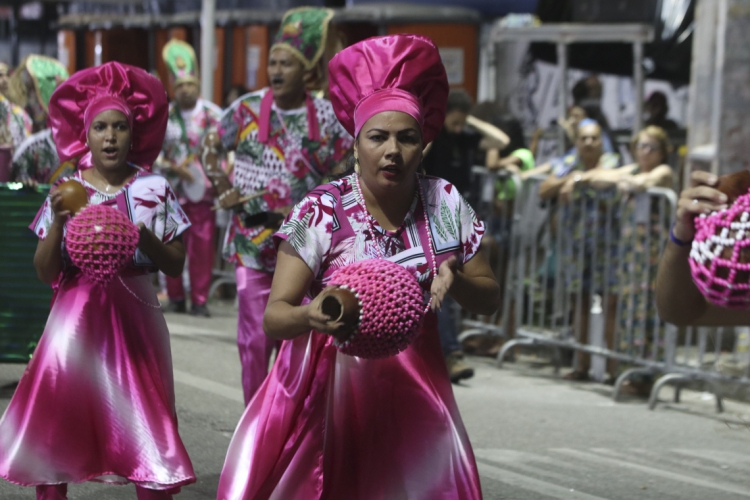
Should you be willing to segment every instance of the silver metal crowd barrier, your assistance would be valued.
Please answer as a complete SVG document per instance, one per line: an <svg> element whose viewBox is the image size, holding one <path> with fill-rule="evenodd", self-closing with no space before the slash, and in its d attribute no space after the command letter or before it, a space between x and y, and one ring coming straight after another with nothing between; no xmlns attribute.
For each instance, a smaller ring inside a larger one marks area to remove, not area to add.
<svg viewBox="0 0 750 500"><path fill-rule="evenodd" d="M474 166L472 170L472 184L474 190L469 197L469 201L476 212L478 219L484 222L486 231L483 241L484 250L490 257L496 276L501 283L505 283L509 268L512 246L510 242L514 233L514 217L519 211L514 208L515 198L522 188L522 182L519 176L506 171L490 170L484 167ZM456 305L459 310L455 316L459 322L459 341L474 335L503 335L507 330L508 316L503 313L506 307L502 307L492 316L468 315L461 316L460 306ZM504 288L502 299L504 304L509 303L512 294Z"/></svg>
<svg viewBox="0 0 750 500"><path fill-rule="evenodd" d="M732 355L725 353L729 329L690 328L681 330L659 319L655 304L654 283L658 260L666 242L677 199L673 190L654 187L643 193L619 193L614 190L580 190L569 204L540 200L539 188L545 177L527 179L522 183L512 176L474 169L482 185L499 189L514 183L514 196L491 203L483 199L475 202L478 214L487 224L489 239L503 257L494 259L495 271L504 290L502 309L492 317L463 317L461 339L477 334L499 335L508 338L497 356L498 367L516 346L536 346L552 350L555 367L559 371L561 350L573 350L574 369L583 368L596 379L603 380L607 374L618 373L612 397L617 400L624 382L640 375L657 378L651 392L649 407L655 408L660 390L667 384L674 385L677 401L683 387L698 385L716 396L717 411L722 411L722 398L750 386L750 330L738 335ZM591 355L590 368L584 360Z"/></svg>

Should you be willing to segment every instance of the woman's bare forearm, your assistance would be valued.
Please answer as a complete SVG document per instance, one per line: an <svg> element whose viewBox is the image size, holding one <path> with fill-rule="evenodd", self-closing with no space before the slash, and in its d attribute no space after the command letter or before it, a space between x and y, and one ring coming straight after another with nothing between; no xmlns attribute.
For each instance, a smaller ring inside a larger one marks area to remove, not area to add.
<svg viewBox="0 0 750 500"><path fill-rule="evenodd" d="M690 246L681 247L670 241L666 246L659 263L656 282L656 298L658 311L661 318L671 323L681 325L695 323L707 311L707 301L693 282L690 267L688 261Z"/></svg>
<svg viewBox="0 0 750 500"><path fill-rule="evenodd" d="M539 197L543 200L551 199L557 197L557 196L562 188L569 179L569 176L563 177L557 177L552 175L545 180L541 185L539 191Z"/></svg>
<svg viewBox="0 0 750 500"><path fill-rule="evenodd" d="M277 340L289 340L312 330L309 320L309 304L299 305L295 306L281 300L268 304L264 313L263 326L266 335Z"/></svg>
<svg viewBox="0 0 750 500"><path fill-rule="evenodd" d="M165 244L148 228L142 227L140 233L141 234L138 246L165 275L172 277L180 277L183 271L185 260L185 249L180 237Z"/></svg>
<svg viewBox="0 0 750 500"><path fill-rule="evenodd" d="M40 239L34 256L34 265L38 276L41 281L46 284L51 284L57 277L63 269L62 253L61 248L63 236L63 225L55 222L53 222L50 227L45 239Z"/></svg>

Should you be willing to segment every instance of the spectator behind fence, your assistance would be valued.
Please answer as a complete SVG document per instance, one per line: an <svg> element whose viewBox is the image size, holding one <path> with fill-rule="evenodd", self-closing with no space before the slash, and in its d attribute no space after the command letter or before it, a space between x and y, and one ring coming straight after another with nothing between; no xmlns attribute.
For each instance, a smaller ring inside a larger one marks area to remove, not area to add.
<svg viewBox="0 0 750 500"><path fill-rule="evenodd" d="M575 108L581 108L585 114L585 117L596 121L600 126L602 130L602 134L603 148L604 152L610 153L615 151L611 137L611 130L608 121L601 108L601 104L603 92L602 85L597 75L589 75L576 83L571 91L574 105L571 108L571 114L576 111Z"/></svg>
<svg viewBox="0 0 750 500"><path fill-rule="evenodd" d="M539 172L534 170L535 164L534 155L526 146L523 128L519 120L511 114L506 112L494 102L485 102L477 104L472 112L472 116L491 123L503 131L509 137L509 143L502 149L497 147L489 141L480 144L486 151L485 159L483 163L488 169L504 171L519 175L524 179ZM496 186L499 200L511 200L515 198L516 185L512 182L498 182Z"/></svg>
<svg viewBox="0 0 750 500"><path fill-rule="evenodd" d="M575 154L568 154L551 162L552 174L541 184L539 193L542 200L556 200L562 205L570 205L556 215L563 217L562 228L573 233L572 245L563 250L563 255L558 255L553 251L541 272L554 276L558 265L565 270L565 290L576 290L582 287L582 308L580 316L578 339L582 344L588 344L589 309L584 305L589 304L592 293L603 294L603 288L613 286L613 276L603 264L605 254L615 257L617 246L605 239L605 227L600 216L603 207L591 195L591 191L605 190L614 191L610 186L597 186L596 181L600 175L609 175L608 171L619 166L619 158L616 154L603 152L601 128L594 120L587 119L580 122L577 134ZM565 377L571 380L588 380L591 358L589 354L580 352L577 367ZM606 331L612 332L614 328L614 310L616 306L616 297L612 294L609 298ZM584 209L577 203L569 204L577 194L589 190L589 196ZM583 251L584 269L580 270L582 283L577 282L578 254ZM593 255L601 257L594 261ZM613 366L608 368L611 375ZM616 232L618 228L610 228ZM571 304L578 303L574 299Z"/></svg>
<svg viewBox="0 0 750 500"><path fill-rule="evenodd" d="M590 182L595 189L606 189L616 187L622 192L628 194L642 193L652 187L660 187L673 188L674 173L668 161L672 148L665 130L657 126L648 126L635 135L631 142L631 153L637 162L618 169L598 173Z"/></svg>
<svg viewBox="0 0 750 500"><path fill-rule="evenodd" d="M647 125L651 125L660 127L666 131L671 131L676 130L679 128L676 122L667 117L669 110L667 97L663 92L655 91L649 97L645 103L644 107L644 111L648 114L648 118L645 123Z"/></svg>
<svg viewBox="0 0 750 500"><path fill-rule="evenodd" d="M462 195L466 195L470 191L471 167L477 164L480 159L477 154L480 144L486 148L493 147L504 149L510 142L508 135L494 125L469 114L472 107L472 99L466 91L459 89L452 89L448 97L445 120L444 125L437 138L426 148L423 163L423 167L428 175L444 178L457 187Z"/></svg>
<svg viewBox="0 0 750 500"><path fill-rule="evenodd" d="M619 332L643 332L641 337L637 333L633 348L642 349L649 358L659 346L653 344L657 322L654 298L660 246L666 236L664 223L660 218L670 215L660 213L659 204L644 191L654 187L673 188L674 171L667 163L671 148L666 132L659 127L649 126L637 134L631 142L631 152L638 162L615 170L600 174L590 183L596 190L617 187L625 198L621 217L620 240L624 251L620 256L623 265L618 267L618 273L620 321ZM644 396L649 396L653 382L653 375L640 372L625 381L621 387L621 392ZM614 347L624 351L629 347L624 343L627 335L620 334L621 344ZM648 276L648 286L642 286L644 276ZM661 357L662 353L656 352L656 358Z"/></svg>
<svg viewBox="0 0 750 500"><path fill-rule="evenodd" d="M454 89L449 93L444 124L437 137L425 151L423 166L428 175L444 178L456 187L465 197L471 188L471 167L477 163L477 152L482 141L486 139L485 143L503 150L510 142L509 137L494 125L469 115L472 104L471 98L465 91ZM457 338L458 334L457 307L455 301L447 296L437 314L441 344L451 380L454 384L462 379L471 378L475 372L463 360L463 353Z"/></svg>
<svg viewBox="0 0 750 500"><path fill-rule="evenodd" d="M550 199L556 199L562 203L568 203L576 186L585 186L604 170L619 167L619 156L614 153L603 152L602 129L596 121L589 119L585 119L579 124L575 151L558 158L550 162L551 174L542 184L540 188L540 196L543 200Z"/></svg>

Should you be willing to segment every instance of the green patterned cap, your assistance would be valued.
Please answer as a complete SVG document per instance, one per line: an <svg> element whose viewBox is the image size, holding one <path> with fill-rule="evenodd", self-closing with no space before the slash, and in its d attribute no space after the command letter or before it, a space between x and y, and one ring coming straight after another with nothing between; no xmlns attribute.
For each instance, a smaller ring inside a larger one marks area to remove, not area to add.
<svg viewBox="0 0 750 500"><path fill-rule="evenodd" d="M17 93L21 94L15 99L11 98L18 104L25 108L27 99L21 73L18 69L22 68L26 69L34 84L35 91L39 100L46 113L48 110L48 105L51 95L58 85L68 78L69 74L65 66L57 60L43 55L32 54L25 58L11 77L10 88L12 94L15 87Z"/></svg>
<svg viewBox="0 0 750 500"><path fill-rule="evenodd" d="M195 51L191 45L181 40L175 39L171 39L164 47L162 51L162 57L169 71L175 77L175 85L186 82L194 83L199 85L199 71Z"/></svg>
<svg viewBox="0 0 750 500"><path fill-rule="evenodd" d="M289 50L302 61L307 69L312 69L318 62L325 49L325 43L327 36L328 26L334 14L333 10L329 9L308 7L300 7L286 12L271 49L282 48Z"/></svg>

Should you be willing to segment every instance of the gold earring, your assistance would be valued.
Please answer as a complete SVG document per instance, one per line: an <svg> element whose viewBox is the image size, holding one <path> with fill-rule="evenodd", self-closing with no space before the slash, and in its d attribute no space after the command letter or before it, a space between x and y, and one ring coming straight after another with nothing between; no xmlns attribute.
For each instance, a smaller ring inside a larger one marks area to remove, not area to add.
<svg viewBox="0 0 750 500"><path fill-rule="evenodd" d="M361 175L361 169L358 157L357 156L353 157L355 158L354 170L355 172L358 176Z"/></svg>

